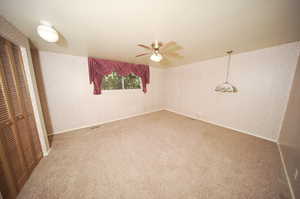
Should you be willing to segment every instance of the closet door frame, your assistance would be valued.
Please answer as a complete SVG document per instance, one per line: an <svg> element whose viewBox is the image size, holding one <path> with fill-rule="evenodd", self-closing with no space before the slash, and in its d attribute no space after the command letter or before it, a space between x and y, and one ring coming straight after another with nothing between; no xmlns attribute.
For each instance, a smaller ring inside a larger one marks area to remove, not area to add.
<svg viewBox="0 0 300 199"><path fill-rule="evenodd" d="M32 60L30 52L30 45L32 44L28 37L27 37L22 33L4 17L0 16L0 22L1 26L0 31L0 37L1 37L20 47L21 47L23 62L27 80L28 80L27 85L29 89L30 97L33 107L35 121L39 137L42 150L42 155L47 156L50 150L50 146L48 140L47 132L45 128L45 125L42 111L41 110L40 100L38 94L36 76L33 70Z"/></svg>

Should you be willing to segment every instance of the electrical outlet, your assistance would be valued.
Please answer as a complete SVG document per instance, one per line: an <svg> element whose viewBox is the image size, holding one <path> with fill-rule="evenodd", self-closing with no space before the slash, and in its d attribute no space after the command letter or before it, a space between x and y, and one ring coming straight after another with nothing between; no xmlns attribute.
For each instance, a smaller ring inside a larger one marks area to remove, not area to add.
<svg viewBox="0 0 300 199"><path fill-rule="evenodd" d="M298 169L296 167L294 174L294 180L297 181L299 176Z"/></svg>

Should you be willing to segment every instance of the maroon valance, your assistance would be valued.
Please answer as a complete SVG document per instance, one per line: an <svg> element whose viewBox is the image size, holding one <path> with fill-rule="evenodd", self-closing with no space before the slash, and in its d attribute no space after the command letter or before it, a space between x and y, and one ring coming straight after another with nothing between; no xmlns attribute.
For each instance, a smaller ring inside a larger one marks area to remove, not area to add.
<svg viewBox="0 0 300 199"><path fill-rule="evenodd" d="M93 82L94 88L94 94L96 95L101 94L101 88L102 80L104 76L114 72L121 76L126 76L132 73L140 77L142 81L143 91L145 94L147 91L146 85L149 84L149 78L150 76L149 71L149 67L148 65L138 64L134 64L116 61L105 60L101 59L97 59L89 57L88 60L89 72L89 76L90 84L92 84Z"/></svg>

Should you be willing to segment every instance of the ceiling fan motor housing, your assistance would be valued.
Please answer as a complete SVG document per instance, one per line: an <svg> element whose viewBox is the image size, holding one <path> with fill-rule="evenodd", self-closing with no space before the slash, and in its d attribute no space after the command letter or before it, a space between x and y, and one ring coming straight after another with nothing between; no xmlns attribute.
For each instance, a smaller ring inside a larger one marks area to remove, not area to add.
<svg viewBox="0 0 300 199"><path fill-rule="evenodd" d="M155 41L155 42L151 44L151 45L154 50L154 51L158 51L159 49L162 45L162 43L157 41Z"/></svg>

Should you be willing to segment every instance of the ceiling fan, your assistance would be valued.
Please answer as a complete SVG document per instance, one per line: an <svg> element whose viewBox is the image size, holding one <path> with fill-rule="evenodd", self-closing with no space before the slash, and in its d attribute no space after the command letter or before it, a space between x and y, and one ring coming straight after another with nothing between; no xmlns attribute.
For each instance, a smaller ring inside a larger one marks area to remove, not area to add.
<svg viewBox="0 0 300 199"><path fill-rule="evenodd" d="M149 51L150 52L143 53L135 56L138 57L145 56L149 56L150 54L150 59L155 62L159 62L163 59L167 59L164 57L169 56L177 58L182 58L182 56L175 52L173 52L182 49L181 47L176 44L176 42L172 41L165 44L156 40L155 42L154 42L149 46L142 44L138 44L138 46L143 48Z"/></svg>

